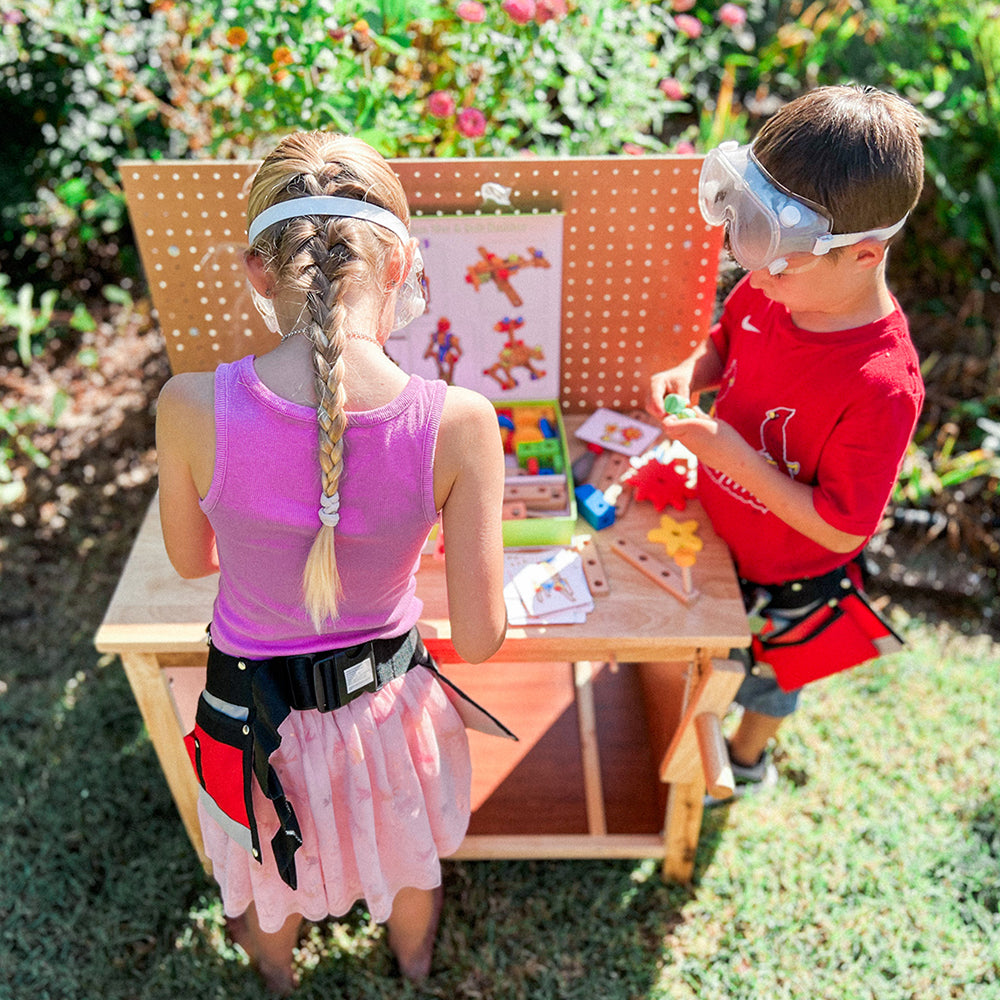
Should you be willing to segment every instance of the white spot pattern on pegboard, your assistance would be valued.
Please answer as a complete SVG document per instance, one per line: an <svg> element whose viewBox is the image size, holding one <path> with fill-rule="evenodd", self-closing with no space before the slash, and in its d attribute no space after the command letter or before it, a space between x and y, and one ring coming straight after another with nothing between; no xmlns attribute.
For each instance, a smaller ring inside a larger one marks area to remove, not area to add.
<svg viewBox="0 0 1000 1000"><path fill-rule="evenodd" d="M712 315L721 231L706 227L696 205L699 157L411 160L392 162L406 189L412 215L535 213L564 212L561 354L561 405L573 412L604 406L627 412L644 404L650 374L683 358L705 335ZM247 189L258 162L162 161L124 164L122 176L137 241L173 370L208 369L222 361L269 349L273 340L254 310L246 286L242 260ZM510 208L483 201L480 192L486 182L510 188Z"/></svg>

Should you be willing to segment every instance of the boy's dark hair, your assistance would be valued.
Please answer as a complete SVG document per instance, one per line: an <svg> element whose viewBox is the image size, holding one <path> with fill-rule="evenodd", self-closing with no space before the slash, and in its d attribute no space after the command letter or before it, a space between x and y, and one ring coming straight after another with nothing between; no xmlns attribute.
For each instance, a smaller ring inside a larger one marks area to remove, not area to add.
<svg viewBox="0 0 1000 1000"><path fill-rule="evenodd" d="M812 90L784 106L764 124L752 145L754 155L773 178L793 193L820 204L833 215L833 233L860 232L890 226L904 217L916 204L924 181L923 156L920 135L925 124L922 115L905 99L870 87L830 86Z"/></svg>

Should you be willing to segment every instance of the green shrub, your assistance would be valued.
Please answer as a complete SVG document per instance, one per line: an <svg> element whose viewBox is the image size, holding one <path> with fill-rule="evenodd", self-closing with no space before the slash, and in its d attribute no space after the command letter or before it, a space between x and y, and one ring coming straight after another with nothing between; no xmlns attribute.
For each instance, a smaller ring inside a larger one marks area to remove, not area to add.
<svg viewBox="0 0 1000 1000"><path fill-rule="evenodd" d="M5 244L15 248L0 264L16 277L44 275L54 286L81 279L90 287L132 273L135 261L115 165L123 157L255 156L276 134L298 128L333 128L357 133L389 156L503 156L519 151L557 155L660 151L696 136L697 109L717 93L728 61L756 44L749 27L719 13L742 8L709 0L687 13L688 0L652 3L624 0L490 0L486 3L388 0L364 5L338 0L183 3L133 0L31 2L5 19L0 44L0 111L17 126L24 162L6 167L12 193L2 216Z"/></svg>
<svg viewBox="0 0 1000 1000"><path fill-rule="evenodd" d="M778 103L815 84L848 80L900 90L925 112L931 123L926 146L936 219L951 239L928 239L927 254L938 271L965 285L992 282L1000 268L1000 83L1000 19L997 4L963 0L814 0L745 0L738 4L709 0L501 0L450 2L387 0L359 4L342 0L183 3L172 0L54 0L28 3L5 17L0 43L0 105L28 162L0 164L8 196L0 217L6 246L16 247L0 264L17 276L40 271L56 286L81 279L93 286L135 271L135 261L115 165L123 157L254 156L279 133L298 128L335 128L359 134L389 156L502 156L521 151L551 156L661 151L688 141L705 148L728 136L744 140Z"/></svg>

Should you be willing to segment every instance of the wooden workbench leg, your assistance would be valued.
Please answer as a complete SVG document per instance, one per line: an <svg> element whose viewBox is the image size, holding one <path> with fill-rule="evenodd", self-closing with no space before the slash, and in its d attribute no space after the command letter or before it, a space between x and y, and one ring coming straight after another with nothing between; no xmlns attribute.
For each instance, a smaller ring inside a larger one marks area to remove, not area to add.
<svg viewBox="0 0 1000 1000"><path fill-rule="evenodd" d="M162 672L155 655L147 653L122 653L121 657L124 669L161 767L189 838L206 870L210 873L211 867L204 850L197 813L198 783L183 741L183 737L170 695L167 678Z"/></svg>
<svg viewBox="0 0 1000 1000"><path fill-rule="evenodd" d="M665 880L688 884L692 880L704 807L705 784L696 780L689 783L671 785L669 790L664 833L664 858L662 873Z"/></svg>
<svg viewBox="0 0 1000 1000"><path fill-rule="evenodd" d="M704 729L709 713L721 721L745 673L739 663L710 656L707 651L698 651L692 661L686 664L639 664L640 676L649 725L651 750L659 763L659 779L669 785L664 830L664 879L688 883L692 877L704 806L707 770L723 792L723 772L728 771L718 759L713 767L706 766L704 756L711 742L699 735L699 728Z"/></svg>
<svg viewBox="0 0 1000 1000"><path fill-rule="evenodd" d="M592 681L595 670L593 664L587 661L573 663L574 680L581 747L588 829L591 836L605 836L607 831L596 724L596 717Z"/></svg>

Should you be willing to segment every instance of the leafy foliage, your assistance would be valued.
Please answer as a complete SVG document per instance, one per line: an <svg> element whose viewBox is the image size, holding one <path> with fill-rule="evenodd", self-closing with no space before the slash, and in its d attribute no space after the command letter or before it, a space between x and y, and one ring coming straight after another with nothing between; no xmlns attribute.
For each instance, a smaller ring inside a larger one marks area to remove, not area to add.
<svg viewBox="0 0 1000 1000"><path fill-rule="evenodd" d="M108 285L130 290L141 277L116 166L123 158L255 157L281 133L302 128L338 129L358 134L388 156L423 157L635 154L710 148L727 138L745 141L782 102L819 83L854 82L898 90L923 111L928 121L925 149L930 183L893 262L915 272L949 299L981 296L961 326L971 334L966 346L985 366L976 391L997 378L997 315L1000 311L1000 6L995 0L627 0L224 0L29 0L16 7L0 0L0 112L21 158L0 158L0 179L7 195L0 207L0 269L19 290L15 299L0 286L0 329L13 331L23 365L48 341L79 329L75 322L51 325L52 312L84 322L77 305ZM957 471L930 454L931 477L980 479L1000 505L1000 486L992 467L968 458ZM976 448L975 421L953 409L938 416L960 428L956 459ZM927 484L909 491L919 504L941 494ZM986 416L997 416L996 400L980 398Z"/></svg>

